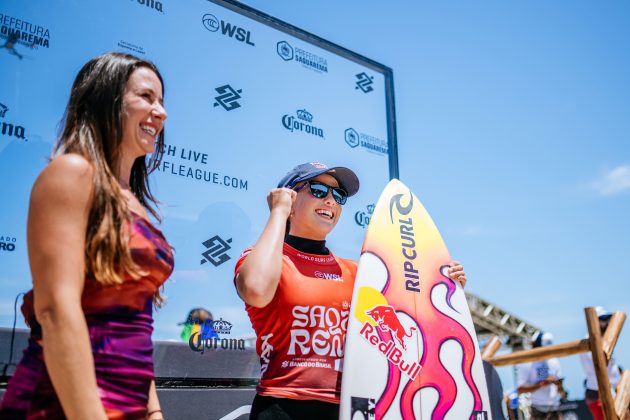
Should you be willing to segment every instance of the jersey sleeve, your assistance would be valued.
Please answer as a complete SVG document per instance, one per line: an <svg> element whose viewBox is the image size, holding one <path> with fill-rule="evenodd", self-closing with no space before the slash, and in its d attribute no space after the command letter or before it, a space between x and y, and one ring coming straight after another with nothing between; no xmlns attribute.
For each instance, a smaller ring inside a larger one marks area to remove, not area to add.
<svg viewBox="0 0 630 420"><path fill-rule="evenodd" d="M235 268L233 280L234 286L240 298L242 299L242 298L238 292L238 288L236 286L236 278L241 267L246 258L253 249L253 247L249 247L242 252L237 261Z"/></svg>
<svg viewBox="0 0 630 420"><path fill-rule="evenodd" d="M242 265L246 258L253 249L253 246L245 249L240 255L237 261L235 268L234 277L234 282L235 280L237 275Z"/></svg>

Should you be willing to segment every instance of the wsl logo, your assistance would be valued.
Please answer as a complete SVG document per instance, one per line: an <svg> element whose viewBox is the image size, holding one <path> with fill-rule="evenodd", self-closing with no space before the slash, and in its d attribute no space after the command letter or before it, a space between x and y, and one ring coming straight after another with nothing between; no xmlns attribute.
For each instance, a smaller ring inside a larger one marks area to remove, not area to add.
<svg viewBox="0 0 630 420"><path fill-rule="evenodd" d="M230 111L241 107L240 103L237 101L243 97L241 97L242 89L238 89L236 90L228 84L215 88L215 91L220 94L214 98L216 102L212 105L215 107L219 106L223 107L226 111Z"/></svg>
<svg viewBox="0 0 630 420"><path fill-rule="evenodd" d="M295 61L301 64L305 67L320 73L328 73L328 64L326 59L303 49L291 46L288 42L284 41L277 42L277 54L285 61Z"/></svg>
<svg viewBox="0 0 630 420"><path fill-rule="evenodd" d="M0 236L0 251L6 251L11 252L15 251L16 245L15 246L16 241L15 237L4 236Z"/></svg>
<svg viewBox="0 0 630 420"><path fill-rule="evenodd" d="M292 115L286 114L282 117L282 125L288 130L292 132L299 131L319 137L324 139L324 133L322 129L312 125L313 117L311 113L304 109L296 111L297 118Z"/></svg>
<svg viewBox="0 0 630 420"><path fill-rule="evenodd" d="M374 77L369 75L364 72L363 72L356 75L354 76L357 78L356 85L355 89L360 89L364 93L368 93L374 90L372 86Z"/></svg>
<svg viewBox="0 0 630 420"><path fill-rule="evenodd" d="M130 0L132 1L137 3L137 4L145 6L158 12L164 13L163 10L163 6L161 2L160 1L152 0Z"/></svg>
<svg viewBox="0 0 630 420"><path fill-rule="evenodd" d="M232 242L232 238L224 240L216 234L215 236L203 242L202 245L207 249L201 254L203 258L200 263L202 265L210 261L216 268L232 258L227 253L231 248L230 243Z"/></svg>
<svg viewBox="0 0 630 420"><path fill-rule="evenodd" d="M216 32L221 31L221 34L228 37L251 46L255 46L255 43L251 41L251 32L243 28L223 20L218 19L214 14L203 14L202 21L203 26L210 32Z"/></svg>
<svg viewBox="0 0 630 420"><path fill-rule="evenodd" d="M28 141L25 136L25 129L24 127L4 120L9 110L9 108L0 102L0 116L3 120L0 125L0 135L8 137L13 137L20 140Z"/></svg>
<svg viewBox="0 0 630 420"><path fill-rule="evenodd" d="M368 226L372 216L375 207L374 203L366 206L366 211L357 211L355 214L355 223L363 228L365 228Z"/></svg>

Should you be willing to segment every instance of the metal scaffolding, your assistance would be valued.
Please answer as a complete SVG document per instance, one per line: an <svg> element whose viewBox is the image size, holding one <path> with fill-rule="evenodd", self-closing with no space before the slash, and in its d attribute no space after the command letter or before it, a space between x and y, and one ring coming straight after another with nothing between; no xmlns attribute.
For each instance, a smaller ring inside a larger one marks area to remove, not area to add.
<svg viewBox="0 0 630 420"><path fill-rule="evenodd" d="M525 347L529 347L541 332L541 329L512 314L488 301L469 292L465 292L468 304L472 317L477 335L480 342L488 340L492 335L496 335L502 338L503 344L509 347L513 350Z"/></svg>

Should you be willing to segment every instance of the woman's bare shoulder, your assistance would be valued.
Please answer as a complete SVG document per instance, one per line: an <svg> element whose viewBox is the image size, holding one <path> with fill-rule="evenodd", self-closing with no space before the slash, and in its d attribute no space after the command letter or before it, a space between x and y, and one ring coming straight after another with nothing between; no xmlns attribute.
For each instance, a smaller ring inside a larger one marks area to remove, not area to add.
<svg viewBox="0 0 630 420"><path fill-rule="evenodd" d="M56 157L50 161L40 174L34 184L31 196L31 200L36 202L42 200L63 205L77 205L81 206L89 203L91 194L94 170L93 165L85 158L77 154L65 154Z"/></svg>

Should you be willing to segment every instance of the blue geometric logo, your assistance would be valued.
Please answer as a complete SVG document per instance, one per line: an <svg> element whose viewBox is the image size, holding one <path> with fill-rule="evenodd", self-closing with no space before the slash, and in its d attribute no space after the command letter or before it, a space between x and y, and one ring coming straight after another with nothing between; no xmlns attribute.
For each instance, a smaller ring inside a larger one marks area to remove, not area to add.
<svg viewBox="0 0 630 420"><path fill-rule="evenodd" d="M345 137L345 141L350 147L355 148L359 145L360 141L360 137L357 131L352 128L349 128L344 131Z"/></svg>
<svg viewBox="0 0 630 420"><path fill-rule="evenodd" d="M357 79L356 85L355 89L361 89L365 94L374 90L372 87L374 77L369 75L364 72L354 75Z"/></svg>
<svg viewBox="0 0 630 420"><path fill-rule="evenodd" d="M294 57L294 51L292 46L285 41L281 41L277 43L277 51L278 55L286 61L291 61Z"/></svg>
<svg viewBox="0 0 630 420"><path fill-rule="evenodd" d="M214 89L220 94L214 98L217 101L214 103L214 107L221 106L227 111L230 111L238 108L241 106L237 99L241 99L242 89L235 90L229 84L218 87Z"/></svg>

